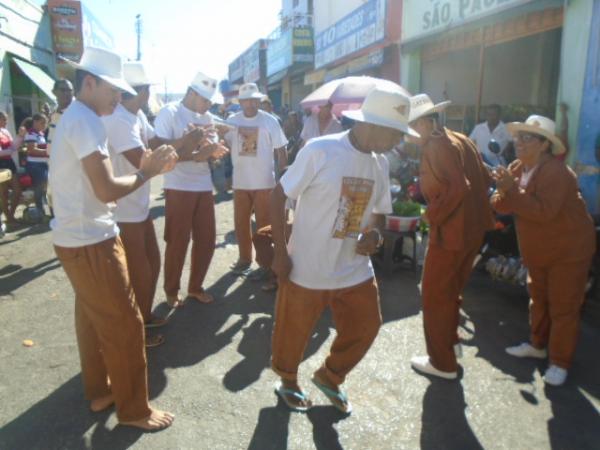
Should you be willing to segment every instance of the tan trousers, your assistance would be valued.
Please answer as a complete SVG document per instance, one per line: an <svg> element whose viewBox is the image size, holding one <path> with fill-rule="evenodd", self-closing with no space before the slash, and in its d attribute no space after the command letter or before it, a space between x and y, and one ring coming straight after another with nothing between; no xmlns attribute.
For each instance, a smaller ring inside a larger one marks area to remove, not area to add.
<svg viewBox="0 0 600 450"><path fill-rule="evenodd" d="M579 336L580 312L585 296L585 289L591 261L588 260L568 263L559 263L547 268L529 267L528 288L531 298L530 308L531 344L538 348L548 347L550 362L565 369L570 369Z"/></svg>
<svg viewBox="0 0 600 450"><path fill-rule="evenodd" d="M152 218L148 217L145 221L137 223L119 222L120 235L125 251L129 275L137 303L145 323L150 322L152 317L152 306L155 294L161 266L160 253Z"/></svg>
<svg viewBox="0 0 600 450"><path fill-rule="evenodd" d="M381 316L377 284L374 278L355 286L336 290L317 290L307 289L289 281L280 285L276 302L275 322L272 340L272 368L282 378L293 381L297 380L297 372L314 327L327 306L332 312L337 334L323 366L329 379L338 385L343 383L347 374L361 361L373 342L381 325Z"/></svg>
<svg viewBox="0 0 600 450"><path fill-rule="evenodd" d="M113 238L96 244L77 248L54 247L75 292L75 324L81 363L83 384L87 400L94 400L112 393L114 397L119 421L135 421L149 416L146 358L144 344L145 339L143 321L129 279L125 254L119 238Z"/></svg>
<svg viewBox="0 0 600 450"><path fill-rule="evenodd" d="M261 229L270 223L270 196L272 189L265 189L261 190L234 190L234 221L236 237L239 249L239 261L252 262L252 243L251 220L252 212L254 211L257 229Z"/></svg>
<svg viewBox="0 0 600 450"><path fill-rule="evenodd" d="M430 242L428 246L424 264L422 284L423 318L427 350L431 364L438 370L454 373L457 369L457 362L453 346L459 342L458 332L462 294L471 273L474 260L479 251L480 245L475 245L469 249L458 251L447 250Z"/></svg>
<svg viewBox="0 0 600 450"><path fill-rule="evenodd" d="M180 281L189 242L191 237L193 241L192 246L190 276L188 286L188 293L202 293L204 280L215 250L216 236L214 201L213 192L196 192L165 189L165 196L165 223L164 238L166 242L164 274L164 291L169 296L176 296L180 289Z"/></svg>

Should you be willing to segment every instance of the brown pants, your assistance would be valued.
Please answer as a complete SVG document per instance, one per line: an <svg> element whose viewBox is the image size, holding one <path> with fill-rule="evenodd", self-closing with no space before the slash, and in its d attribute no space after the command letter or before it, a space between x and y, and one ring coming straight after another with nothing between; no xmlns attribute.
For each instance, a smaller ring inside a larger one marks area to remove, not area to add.
<svg viewBox="0 0 600 450"><path fill-rule="evenodd" d="M336 290L315 290L304 288L290 281L279 286L275 315L275 322L272 340L272 368L282 378L293 381L297 380L297 371L303 357L306 346L317 321L327 306L331 309L336 328L337 334L324 365L328 378L338 385L343 383L347 374L361 361L373 342L381 325L381 316L377 284L374 278L355 286Z"/></svg>
<svg viewBox="0 0 600 450"><path fill-rule="evenodd" d="M579 335L580 311L585 295L585 288L591 260L575 262L556 264L548 268L529 267L528 288L531 298L530 308L531 344L538 348L548 347L550 362L565 369L570 368Z"/></svg>
<svg viewBox="0 0 600 450"><path fill-rule="evenodd" d="M252 240L253 236L251 230L251 215L254 210L257 229L261 229L270 223L270 196L272 189L265 189L261 190L234 190L234 222L236 237L239 249L239 261L252 262Z"/></svg>
<svg viewBox="0 0 600 450"><path fill-rule="evenodd" d="M252 236L252 240L256 253L256 261L259 266L266 269L270 269L272 265L274 257L274 250L271 225L268 225L257 230L257 232Z"/></svg>
<svg viewBox="0 0 600 450"><path fill-rule="evenodd" d="M165 223L164 238L166 242L164 276L164 291L169 296L176 296L180 289L180 281L189 242L191 237L193 241L192 246L190 276L188 286L188 293L202 293L204 280L214 253L216 240L216 232L213 192L196 192L165 189L165 196L166 200L165 209L166 219Z"/></svg>
<svg viewBox="0 0 600 450"><path fill-rule="evenodd" d="M457 333L460 315L460 306L462 302L462 292L465 288L472 270L474 260L479 251L480 245L473 246L469 249L458 251L447 250L430 242L428 246L424 264L422 284L423 318L427 350L431 364L438 370L449 372L455 372L458 368L453 346L459 342Z"/></svg>
<svg viewBox="0 0 600 450"><path fill-rule="evenodd" d="M152 218L148 217L145 221L135 223L119 222L118 225L121 231L120 235L125 251L129 275L137 303L145 323L151 321L152 315L152 307L160 271L160 254Z"/></svg>
<svg viewBox="0 0 600 450"><path fill-rule="evenodd" d="M143 321L130 283L124 251L119 238L113 238L96 244L77 248L54 247L75 292L75 324L81 363L83 382L86 398L92 400L113 394L119 421L134 421L149 416L146 356L144 346L144 330Z"/></svg>

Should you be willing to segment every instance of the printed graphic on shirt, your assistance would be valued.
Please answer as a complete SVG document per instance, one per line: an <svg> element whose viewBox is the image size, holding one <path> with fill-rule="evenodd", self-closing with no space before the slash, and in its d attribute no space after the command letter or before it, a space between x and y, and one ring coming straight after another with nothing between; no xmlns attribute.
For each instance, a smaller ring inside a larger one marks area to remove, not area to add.
<svg viewBox="0 0 600 450"><path fill-rule="evenodd" d="M351 177L344 177L342 181L341 197L339 203L338 210L333 230L333 238L342 239L347 238L357 238L361 231L361 222L365 211L372 195L374 186L374 180Z"/></svg>
<svg viewBox="0 0 600 450"><path fill-rule="evenodd" d="M239 152L239 156L256 157L257 155L257 151L259 131L259 127L238 127L238 133L239 139L241 143L241 147Z"/></svg>

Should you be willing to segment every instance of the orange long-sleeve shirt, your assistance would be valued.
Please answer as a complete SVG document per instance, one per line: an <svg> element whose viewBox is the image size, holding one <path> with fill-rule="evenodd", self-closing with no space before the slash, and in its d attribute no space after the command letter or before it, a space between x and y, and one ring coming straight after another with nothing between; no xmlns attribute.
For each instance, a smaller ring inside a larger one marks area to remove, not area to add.
<svg viewBox="0 0 600 450"><path fill-rule="evenodd" d="M595 250L595 231L592 218L587 211L585 203L579 191L576 175L569 167L554 157L547 155L541 161L524 190L517 184L505 194L495 193L491 200L493 208L500 213L515 215L520 251L525 264L536 267L545 267L554 263L587 260L592 256ZM520 181L523 167L521 161L516 160L508 168L512 175Z"/></svg>
<svg viewBox="0 0 600 450"><path fill-rule="evenodd" d="M430 239L432 243L449 250L463 250L481 241L484 232L493 228L493 218L487 195L491 179L473 143L463 135L446 129L431 136L422 147L420 174L421 189L428 204L426 218L430 225Z"/></svg>

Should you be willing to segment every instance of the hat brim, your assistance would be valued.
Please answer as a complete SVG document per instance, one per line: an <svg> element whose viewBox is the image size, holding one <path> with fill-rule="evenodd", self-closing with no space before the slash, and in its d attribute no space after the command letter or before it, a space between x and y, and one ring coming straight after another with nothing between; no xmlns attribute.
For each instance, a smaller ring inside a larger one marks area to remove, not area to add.
<svg viewBox="0 0 600 450"><path fill-rule="evenodd" d="M444 112L443 111L453 102L449 101L445 101L437 104L433 105L433 107L429 109L424 111L417 116L415 117L411 117L409 121L413 122L423 117L425 117L432 114Z"/></svg>
<svg viewBox="0 0 600 450"><path fill-rule="evenodd" d="M352 110L342 111L342 115L352 120L375 125L394 129L414 137L420 138L420 134L406 124L398 121L392 121L370 114L365 114L362 110Z"/></svg>
<svg viewBox="0 0 600 450"><path fill-rule="evenodd" d="M72 67L76 69L83 70L92 74L105 81L115 87L134 96L138 94L124 79L111 77L101 74L97 72L93 69L83 66L77 63L66 58L60 58Z"/></svg>
<svg viewBox="0 0 600 450"><path fill-rule="evenodd" d="M221 104L223 103L223 99L222 95L218 92L214 92L212 95L208 95L207 93L195 88L194 86L190 86L191 89L198 95L211 102L212 103L217 104Z"/></svg>
<svg viewBox="0 0 600 450"><path fill-rule="evenodd" d="M535 126L520 122L514 122L506 124L507 129L513 136L517 133L521 131L541 136L549 140L552 144L552 154L557 155L563 154L566 152L566 148L562 142L557 136L552 133Z"/></svg>
<svg viewBox="0 0 600 450"><path fill-rule="evenodd" d="M238 97L234 99L234 103L237 99L238 104L240 100L245 100L254 99L261 100L264 96L264 94L258 93L254 93L247 96L238 96Z"/></svg>

